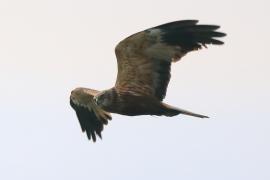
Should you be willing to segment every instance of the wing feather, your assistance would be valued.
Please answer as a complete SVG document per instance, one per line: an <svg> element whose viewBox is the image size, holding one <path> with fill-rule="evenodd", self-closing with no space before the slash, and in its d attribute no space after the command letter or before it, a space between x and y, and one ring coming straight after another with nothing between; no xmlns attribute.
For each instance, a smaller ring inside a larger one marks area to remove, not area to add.
<svg viewBox="0 0 270 180"><path fill-rule="evenodd" d="M92 139L95 143L96 139L96 135L98 135L101 139L102 137L101 133L104 127L103 126L108 124L108 120L112 120L110 113L107 112L102 109L94 103L93 98L98 92L98 91L90 89L80 88L74 90L73 91L70 97L70 104L71 106L75 111L80 124L81 128L84 133L85 131L89 140L91 140Z"/></svg>
<svg viewBox="0 0 270 180"><path fill-rule="evenodd" d="M188 52L202 48L209 44L221 45L223 42L215 38L226 36L224 33L215 31L220 27L216 25L198 25L198 20L185 20L183 21L177 21L154 27L130 36L119 43L116 47L115 51L118 64L118 72L115 86L118 91L127 91L136 95L148 95L153 96L160 100L164 99L170 79L171 62L175 62L181 59Z"/></svg>

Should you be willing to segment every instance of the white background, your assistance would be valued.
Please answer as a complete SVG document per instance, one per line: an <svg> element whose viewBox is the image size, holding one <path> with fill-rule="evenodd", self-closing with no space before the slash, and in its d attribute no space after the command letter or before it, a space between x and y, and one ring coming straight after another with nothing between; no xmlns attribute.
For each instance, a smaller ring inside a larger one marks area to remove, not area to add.
<svg viewBox="0 0 270 180"><path fill-rule="evenodd" d="M36 180L60 179L71 180L77 179L120 180L161 180L165 179L176 180L237 180L241 179L250 180L270 180L270 140L270 122L269 107L270 93L269 69L270 65L269 44L270 40L269 11L269 1L263 0L250 1L244 0L235 1L231 0L216 1L212 0L196 1L171 0L161 1L153 0L149 1L139 0L135 1L117 0L109 2L102 1L76 0L0 0L0 116L1 120L0 131L0 179L11 180L15 179ZM224 46L210 46L206 49L188 54L181 62L173 64L171 81L165 101L178 107L209 115L210 119L199 119L182 115L170 118L145 116L131 117L116 115L103 132L103 140L96 143L88 142L85 134L81 132L75 113L69 105L69 92L77 86L89 87L100 90L109 88L114 85L117 69L114 48L119 41L131 34L156 25L182 19L199 19L200 23L221 25L221 31L228 33Z"/></svg>

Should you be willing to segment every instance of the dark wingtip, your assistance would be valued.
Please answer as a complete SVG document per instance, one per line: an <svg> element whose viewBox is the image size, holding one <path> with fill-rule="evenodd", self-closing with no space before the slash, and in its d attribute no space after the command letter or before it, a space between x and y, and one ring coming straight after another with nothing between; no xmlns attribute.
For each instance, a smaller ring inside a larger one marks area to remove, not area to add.
<svg viewBox="0 0 270 180"><path fill-rule="evenodd" d="M172 22L172 23L185 24L185 25L188 24L196 24L200 21L196 19L188 19L186 20L180 20Z"/></svg>
<svg viewBox="0 0 270 180"><path fill-rule="evenodd" d="M223 37L227 36L227 34L222 32L217 32L221 35L218 37Z"/></svg>
<svg viewBox="0 0 270 180"><path fill-rule="evenodd" d="M196 20L178 20L180 21L175 21L167 23L157 26L156 26L150 29L158 29L167 30L165 29L169 30L183 27L188 26L195 25L200 21Z"/></svg>
<svg viewBox="0 0 270 180"><path fill-rule="evenodd" d="M102 135L101 132L96 132L96 134L100 137L98 138L102 139Z"/></svg>
<svg viewBox="0 0 270 180"><path fill-rule="evenodd" d="M216 45L223 45L224 43L224 42L219 40L213 39L212 38L210 43Z"/></svg>
<svg viewBox="0 0 270 180"><path fill-rule="evenodd" d="M96 137L95 132L90 133L92 134L92 138L93 142L96 142Z"/></svg>
<svg viewBox="0 0 270 180"><path fill-rule="evenodd" d="M88 140L91 140L91 133L88 131L86 131L86 133Z"/></svg>
<svg viewBox="0 0 270 180"><path fill-rule="evenodd" d="M188 52L194 50L201 49L204 45L204 48L207 44L220 45L224 44L224 42L216 39L216 38L220 38L226 36L226 34L222 32L217 31L215 31L221 27L217 25L204 25L194 23L199 21L194 20L187 20L185 21L178 21L159 26L163 32L162 37L162 41L167 44L172 45L176 45L181 47L186 51Z"/></svg>
<svg viewBox="0 0 270 180"><path fill-rule="evenodd" d="M91 141L96 142L97 140L97 135L101 140L102 138L101 133L103 129L103 125L108 124L108 120L105 118L111 119L111 117L109 115L107 116L103 119L98 119L98 118L93 111L82 106L76 104L71 100L70 99L70 104L75 111L81 127L82 131L86 133L88 140Z"/></svg>

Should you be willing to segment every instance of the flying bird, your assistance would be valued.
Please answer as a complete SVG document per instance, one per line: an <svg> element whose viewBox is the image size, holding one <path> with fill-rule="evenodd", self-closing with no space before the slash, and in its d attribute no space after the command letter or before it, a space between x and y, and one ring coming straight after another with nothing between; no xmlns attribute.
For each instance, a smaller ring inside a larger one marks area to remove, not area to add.
<svg viewBox="0 0 270 180"><path fill-rule="evenodd" d="M103 91L99 91L92 89L79 87L72 91L70 97L70 103L72 107L76 112L82 131L86 133L89 140L96 141L96 136L102 137L101 133L104 127L112 118L110 113L115 113L129 116L146 115L167 116L171 117L180 114L188 115L201 118L208 118L207 116L195 113L169 105L163 102L171 76L171 64L178 61L189 52L200 49L208 44L221 45L224 43L217 39L227 34L216 31L221 26L213 25L202 25L198 24L198 20L183 20L164 24L151 28L145 30L132 35L121 41L115 48L115 53L117 58L118 70L117 79L114 87Z"/></svg>

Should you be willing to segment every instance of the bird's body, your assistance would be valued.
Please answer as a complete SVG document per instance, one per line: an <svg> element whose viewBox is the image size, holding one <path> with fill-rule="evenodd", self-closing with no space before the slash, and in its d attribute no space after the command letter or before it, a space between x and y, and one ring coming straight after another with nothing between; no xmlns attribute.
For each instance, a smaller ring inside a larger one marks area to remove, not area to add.
<svg viewBox="0 0 270 180"><path fill-rule="evenodd" d="M116 88L113 88L108 91L105 92L113 96L112 101L113 102L109 105L99 106L103 109L109 112L114 113L131 116L144 115L157 115L159 114L158 110L160 105L160 102L154 98L150 96L138 95L133 94L128 91L122 92L117 92Z"/></svg>
<svg viewBox="0 0 270 180"><path fill-rule="evenodd" d="M96 140L96 134L101 137L101 132L103 129L103 124L107 124L111 118L110 113L115 113L130 116L144 115L173 116L180 114L189 115L202 118L208 117L206 116L194 113L168 105L162 102L166 95L167 88L171 75L171 63L179 61L185 54L191 51L200 49L207 44L223 44L223 42L215 39L217 37L222 37L226 34L215 31L220 26L208 25L197 25L197 20L186 20L169 23L145 30L128 37L122 41L117 45L115 50L118 66L118 72L115 86L110 89L100 92L96 90L85 88L77 88L71 92L70 103L76 112L83 131L86 131L89 139Z"/></svg>

